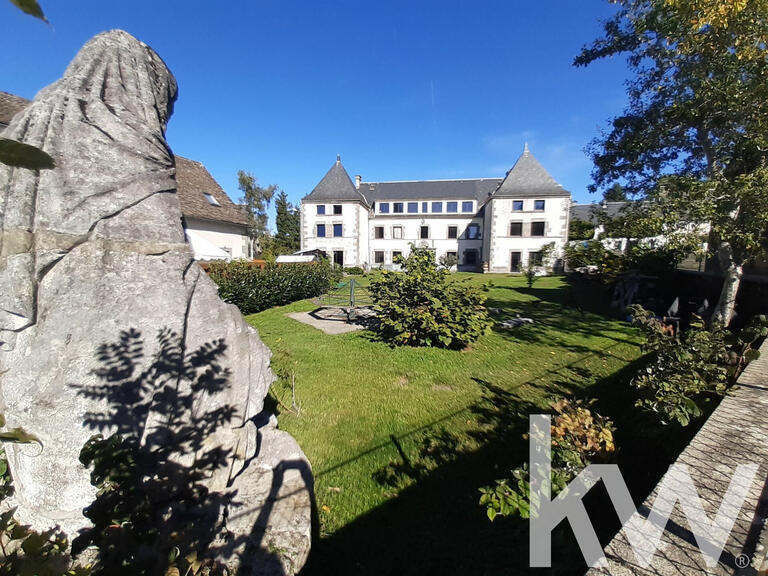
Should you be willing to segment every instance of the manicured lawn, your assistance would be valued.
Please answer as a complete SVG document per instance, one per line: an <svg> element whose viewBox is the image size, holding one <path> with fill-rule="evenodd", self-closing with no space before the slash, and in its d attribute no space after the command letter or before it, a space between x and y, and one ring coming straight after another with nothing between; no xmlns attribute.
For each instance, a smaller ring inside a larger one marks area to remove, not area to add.
<svg viewBox="0 0 768 576"><path fill-rule="evenodd" d="M605 387L617 373L640 356L638 335L628 324L586 311L594 308L561 277L542 278L529 290L521 276L455 275L472 283L494 282L488 293L488 307L504 308L504 317L519 315L533 318L536 323L511 330L490 332L466 351L388 347L366 332L330 336L285 316L289 312L314 310L315 303L303 301L246 317L273 352L273 369L281 376L272 393L290 406L290 380L293 373L301 412L298 416L278 407L280 427L295 436L313 465L321 541L316 542L308 573L390 574L457 573L500 573L525 564L526 558L517 558L525 550L527 537L518 522L503 520L491 524L477 505L479 487L505 475L510 468L527 459L523 437L529 413L544 410L557 395L590 395L591 386ZM461 539L455 534L469 530Z"/></svg>

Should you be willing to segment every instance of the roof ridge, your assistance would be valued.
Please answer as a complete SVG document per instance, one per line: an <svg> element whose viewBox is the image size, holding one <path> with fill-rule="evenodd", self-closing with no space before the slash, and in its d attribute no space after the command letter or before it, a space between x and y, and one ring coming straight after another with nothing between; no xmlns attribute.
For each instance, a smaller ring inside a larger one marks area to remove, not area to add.
<svg viewBox="0 0 768 576"><path fill-rule="evenodd" d="M483 177L479 178L439 179L407 180L372 181L361 181L360 184L377 184L400 183L411 183L434 182L469 182L493 180L504 180L500 177Z"/></svg>

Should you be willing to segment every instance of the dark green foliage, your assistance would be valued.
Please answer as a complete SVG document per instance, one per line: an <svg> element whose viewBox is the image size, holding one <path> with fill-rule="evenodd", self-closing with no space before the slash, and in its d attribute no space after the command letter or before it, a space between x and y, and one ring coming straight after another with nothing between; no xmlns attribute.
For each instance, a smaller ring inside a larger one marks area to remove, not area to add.
<svg viewBox="0 0 768 576"><path fill-rule="evenodd" d="M45 22L48 22L41 8L36 0L10 0L12 3L25 13L28 14Z"/></svg>
<svg viewBox="0 0 768 576"><path fill-rule="evenodd" d="M554 247L554 243L549 243L549 244L542 246L539 251L539 257L537 261L534 261L531 256L529 256L528 263L524 271L524 274L528 288L532 288L538 277L538 272L542 269L546 270L549 266L549 259Z"/></svg>
<svg viewBox="0 0 768 576"><path fill-rule="evenodd" d="M688 253L687 249L674 245L663 246L655 248L649 246L636 244L628 248L626 253L606 248L602 241L598 240L569 243L565 248L565 258L569 268L573 270L584 267L593 266L597 267L595 273L602 281L608 283L613 282L619 274L633 270L646 274L659 276L673 272Z"/></svg>
<svg viewBox="0 0 768 576"><path fill-rule="evenodd" d="M595 229L595 225L587 221L577 220L571 220L569 224L568 237L569 240L589 240L593 238Z"/></svg>
<svg viewBox="0 0 768 576"><path fill-rule="evenodd" d="M227 500L226 494L207 490L206 481L232 467L233 451L208 441L217 429L233 426L238 414L237 407L229 405L201 408L200 397L215 394L228 386L230 371L220 363L228 345L222 340L210 341L193 350L186 349L184 339L166 327L157 333L158 347L149 355L142 334L136 330L122 331L118 341L101 345L96 352L102 366L95 371L99 383L76 388L78 393L106 401L107 413L89 414L84 424L94 430L117 430L112 436L95 435L81 448L80 462L91 469L91 483L99 489L96 500L83 511L94 526L82 532L72 544L75 554L90 546L96 547L93 574L107 576L150 576L177 573L195 575L205 562L211 574L222 574L222 569L204 558L215 555L221 515Z"/></svg>
<svg viewBox="0 0 768 576"><path fill-rule="evenodd" d="M219 287L219 294L225 301L236 305L245 316L275 306L287 304L299 300L318 296L326 292L338 278L340 271L336 272L325 262L309 264L295 264L279 266L272 264L260 268L244 261L212 262L208 270L210 276Z"/></svg>
<svg viewBox="0 0 768 576"><path fill-rule="evenodd" d="M636 304L629 308L633 316L633 324L643 330L647 339L643 349L652 353L653 360L638 373L631 383L645 395L636 403L640 407L659 414L664 422L674 421L685 427L694 418L702 416L704 405L725 394L728 387L733 384L747 363L759 357L759 351L751 347L754 343L768 334L768 323L765 317L758 317L738 333L732 333L718 324L709 330L697 316L689 328L677 336L664 329L663 323L650 312Z"/></svg>
<svg viewBox="0 0 768 576"><path fill-rule="evenodd" d="M276 199L276 225L277 231L275 235L275 241L277 250L279 254L292 253L299 249L301 240L300 233L300 214L299 209L288 202L286 193L281 189Z"/></svg>
<svg viewBox="0 0 768 576"><path fill-rule="evenodd" d="M613 186L605 190L603 194L603 200L606 202L622 202L627 201L627 195L620 183L613 183Z"/></svg>
<svg viewBox="0 0 768 576"><path fill-rule="evenodd" d="M4 138L0 138L0 163L10 166L34 170L49 169L54 168L55 164L53 160L47 153L35 147L17 141Z"/></svg>
<svg viewBox="0 0 768 576"><path fill-rule="evenodd" d="M361 275L365 274L365 270L363 268L355 266L356 267L350 267L344 268L344 272L345 274L354 275Z"/></svg>
<svg viewBox="0 0 768 576"><path fill-rule="evenodd" d="M552 417L550 433L552 442L551 461L552 470L551 487L553 496L562 491L572 479L590 464L612 462L616 455L616 447L614 443L614 425L610 420L590 410L590 401L560 399L551 405L555 413ZM488 517L492 521L498 516L516 516L529 519L532 507L538 506L536 501L532 501L530 495L530 472L527 464L512 470L512 478L497 480L496 485L481 488L480 505L486 507Z"/></svg>
<svg viewBox="0 0 768 576"><path fill-rule="evenodd" d="M386 341L396 345L425 346L460 349L477 340L492 324L484 305L485 299L482 289L470 286L463 282L448 282L448 270L436 266L433 251L412 246L408 258L395 258L402 267L402 272L385 271L370 283L370 289L378 315L380 336Z"/></svg>

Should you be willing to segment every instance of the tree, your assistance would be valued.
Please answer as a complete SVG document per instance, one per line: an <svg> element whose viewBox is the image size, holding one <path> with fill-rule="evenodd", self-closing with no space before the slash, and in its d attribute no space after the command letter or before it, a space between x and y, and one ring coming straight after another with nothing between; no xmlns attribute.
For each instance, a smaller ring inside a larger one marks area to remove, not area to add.
<svg viewBox="0 0 768 576"><path fill-rule="evenodd" d="M402 272L383 271L381 275L370 282L370 289L379 321L377 329L381 338L394 345L421 346L461 349L478 339L493 324L485 307L485 296L481 288L470 286L464 282L450 280L448 269L436 266L434 254L430 249L417 247L411 243L411 250L407 258L396 256L395 263L401 264Z"/></svg>
<svg viewBox="0 0 768 576"><path fill-rule="evenodd" d="M595 164L593 191L621 179L627 192L645 198L636 211L644 211L647 219L655 220L664 235L681 244L701 235L706 225L726 279L714 315L715 322L730 323L744 264L759 253L768 223L768 199L762 187L767 180L766 155L768 148L768 81L766 0L742 0L726 3L715 0L618 0L619 12L604 24L605 35L583 50L574 62L578 67L608 56L626 54L635 76L628 84L629 103L623 114L613 120L610 130L593 141L589 148Z"/></svg>
<svg viewBox="0 0 768 576"><path fill-rule="evenodd" d="M238 189L244 193L239 202L245 205L248 223L248 234L255 245L261 237L268 235L268 217L267 210L277 187L276 185L270 185L265 188L258 185L258 181L251 173L240 170L238 173Z"/></svg>
<svg viewBox="0 0 768 576"><path fill-rule="evenodd" d="M276 199L276 224L277 232L275 236L276 246L279 251L287 252L291 253L297 251L300 247L301 242L300 231L300 214L299 209L288 202L286 193L281 189Z"/></svg>
<svg viewBox="0 0 768 576"><path fill-rule="evenodd" d="M603 200L606 202L622 202L627 201L627 195L620 183L616 182L613 186L604 191L603 196Z"/></svg>

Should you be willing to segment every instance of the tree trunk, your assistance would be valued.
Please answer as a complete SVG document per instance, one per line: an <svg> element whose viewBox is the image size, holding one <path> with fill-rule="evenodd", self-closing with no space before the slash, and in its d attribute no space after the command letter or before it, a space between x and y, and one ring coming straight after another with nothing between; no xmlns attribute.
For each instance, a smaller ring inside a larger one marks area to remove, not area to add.
<svg viewBox="0 0 768 576"><path fill-rule="evenodd" d="M735 304L743 272L741 264L734 262L732 249L729 243L723 243L718 251L718 255L721 267L724 274L724 280L719 300L713 314L712 323L719 323L725 326L729 325L733 317Z"/></svg>

